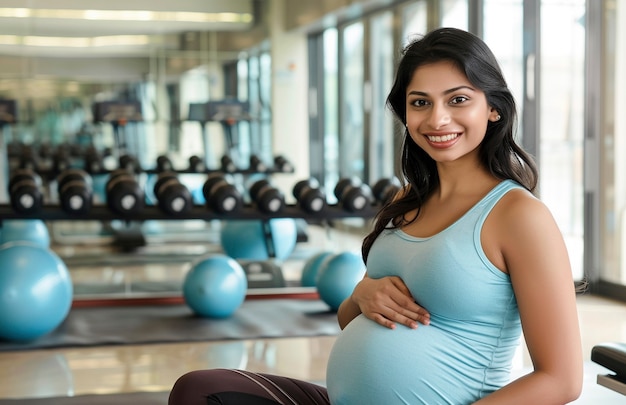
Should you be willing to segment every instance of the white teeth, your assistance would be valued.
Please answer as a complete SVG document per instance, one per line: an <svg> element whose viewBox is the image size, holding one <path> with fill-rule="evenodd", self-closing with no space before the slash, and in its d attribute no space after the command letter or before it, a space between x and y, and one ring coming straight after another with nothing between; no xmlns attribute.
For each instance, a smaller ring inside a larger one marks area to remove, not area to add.
<svg viewBox="0 0 626 405"><path fill-rule="evenodd" d="M458 134L456 133L454 134L450 134L442 136L428 136L428 139L432 142L444 142L452 140L458 137Z"/></svg>

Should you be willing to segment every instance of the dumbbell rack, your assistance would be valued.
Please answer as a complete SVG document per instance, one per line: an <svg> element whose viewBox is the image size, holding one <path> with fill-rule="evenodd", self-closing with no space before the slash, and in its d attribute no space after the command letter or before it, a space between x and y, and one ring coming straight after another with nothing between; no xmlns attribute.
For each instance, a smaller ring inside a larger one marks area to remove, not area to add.
<svg viewBox="0 0 626 405"><path fill-rule="evenodd" d="M331 220L347 218L370 218L375 216L380 206L376 204L369 206L362 210L353 212L344 209L337 205L329 205L323 211L313 214L305 211L296 205L286 205L280 212L270 213L261 212L254 206L250 204L244 206L240 211L222 214L212 211L202 205L196 205L188 212L175 215L171 215L164 212L156 206L146 206L140 213L132 215L124 215L114 212L104 205L94 205L87 214L80 215L67 213L57 205L44 205L37 213L25 214L14 211L9 204L0 204L0 220L13 219L38 219L50 221L59 220L93 220L102 221L121 220L134 221L157 220L265 220L276 218L293 218L309 220Z"/></svg>

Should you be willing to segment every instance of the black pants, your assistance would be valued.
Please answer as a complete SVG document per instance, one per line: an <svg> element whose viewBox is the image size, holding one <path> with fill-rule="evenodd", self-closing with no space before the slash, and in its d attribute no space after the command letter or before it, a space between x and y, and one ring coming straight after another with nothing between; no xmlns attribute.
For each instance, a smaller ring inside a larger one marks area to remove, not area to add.
<svg viewBox="0 0 626 405"><path fill-rule="evenodd" d="M178 379L173 387L169 397L169 405L211 405L216 404L231 405L330 405L326 388L315 384L295 379L274 375L255 373L247 371L230 369L210 369L189 372Z"/></svg>

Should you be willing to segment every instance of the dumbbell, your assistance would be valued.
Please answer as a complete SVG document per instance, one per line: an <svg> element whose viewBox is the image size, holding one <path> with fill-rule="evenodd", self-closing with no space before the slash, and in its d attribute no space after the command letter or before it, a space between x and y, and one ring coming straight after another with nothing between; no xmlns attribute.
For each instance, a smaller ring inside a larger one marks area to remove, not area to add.
<svg viewBox="0 0 626 405"><path fill-rule="evenodd" d="M84 160L83 167L86 172L91 175L101 173L104 169L104 163L102 155L93 147L91 147L86 150L83 158Z"/></svg>
<svg viewBox="0 0 626 405"><path fill-rule="evenodd" d="M170 172L174 170L173 168L173 164L170 158L166 155L161 155L157 157L156 164L156 168L157 172L161 173L162 172Z"/></svg>
<svg viewBox="0 0 626 405"><path fill-rule="evenodd" d="M37 171L39 168L40 164L38 155L30 145L23 145L19 152L19 168L28 170Z"/></svg>
<svg viewBox="0 0 626 405"><path fill-rule="evenodd" d="M250 156L249 161L249 168L251 171L258 172L267 172L268 169L266 165L258 156L254 154Z"/></svg>
<svg viewBox="0 0 626 405"><path fill-rule="evenodd" d="M57 178L57 189L59 197L59 202L61 207L65 212L73 214L87 214L91 209L93 201L93 193L92 180L90 176L86 171L79 169L66 169Z"/></svg>
<svg viewBox="0 0 626 405"><path fill-rule="evenodd" d="M59 147L54 152L52 158L52 163L53 175L57 176L64 171L70 168L71 164L71 157L69 147Z"/></svg>
<svg viewBox="0 0 626 405"><path fill-rule="evenodd" d="M354 177L340 179L334 189L334 193L338 200L341 207L345 210L352 212L357 212L363 210L372 203L373 199L372 191L370 187L359 179Z"/></svg>
<svg viewBox="0 0 626 405"><path fill-rule="evenodd" d="M230 182L228 178L223 173L213 172L208 175L203 187L203 192L207 205L213 210L222 214L226 214L238 211L243 207L243 197L237 187Z"/></svg>
<svg viewBox="0 0 626 405"><path fill-rule="evenodd" d="M52 146L48 143L44 143L39 146L38 153L39 157L43 159L47 159L51 158L53 154L53 150Z"/></svg>
<svg viewBox="0 0 626 405"><path fill-rule="evenodd" d="M285 199L283 193L269 183L266 179L262 179L255 182L249 189L250 197L260 211L268 213L276 213L282 210L285 205Z"/></svg>
<svg viewBox="0 0 626 405"><path fill-rule="evenodd" d="M206 167L205 163L200 157L196 155L193 155L189 157L189 171L193 173L203 173L206 171Z"/></svg>
<svg viewBox="0 0 626 405"><path fill-rule="evenodd" d="M140 212L145 207L145 194L132 173L124 169L115 169L110 175L105 187L107 205L114 212L125 215L136 214Z"/></svg>
<svg viewBox="0 0 626 405"><path fill-rule="evenodd" d="M42 184L41 177L31 169L16 169L11 176L8 184L10 200L11 205L14 211L21 213L28 214L34 213L40 210L43 204L43 194L41 190Z"/></svg>
<svg viewBox="0 0 626 405"><path fill-rule="evenodd" d="M233 173L237 171L237 167L231 157L227 155L223 155L221 158L221 170L226 173Z"/></svg>
<svg viewBox="0 0 626 405"><path fill-rule="evenodd" d="M154 186L154 193L157 199L159 208L170 215L174 215L190 211L193 206L193 198L190 191L185 185L181 183L176 173L172 171L165 171L160 173Z"/></svg>
<svg viewBox="0 0 626 405"><path fill-rule="evenodd" d="M294 171L294 167L293 166L284 156L280 155L279 155L274 158L274 166L277 171L285 173L289 173Z"/></svg>
<svg viewBox="0 0 626 405"><path fill-rule="evenodd" d="M137 173L135 174L141 173L142 169L137 157L128 154L124 154L119 157L118 161L120 169L123 169L131 173Z"/></svg>
<svg viewBox="0 0 626 405"><path fill-rule="evenodd" d="M372 188L373 194L376 200L382 204L385 204L392 200L397 193L401 188L401 184L398 178L394 176L395 177L389 178L383 178L377 181Z"/></svg>
<svg viewBox="0 0 626 405"><path fill-rule="evenodd" d="M320 189L320 185L317 179L313 178L303 180L299 181L294 185L293 194L301 208L310 213L318 213L324 210L327 204L325 193Z"/></svg>

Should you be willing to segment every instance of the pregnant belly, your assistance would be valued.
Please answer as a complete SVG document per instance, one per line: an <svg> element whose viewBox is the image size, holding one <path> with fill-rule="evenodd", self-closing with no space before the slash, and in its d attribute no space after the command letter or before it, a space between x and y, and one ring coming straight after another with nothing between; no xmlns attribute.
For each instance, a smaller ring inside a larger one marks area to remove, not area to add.
<svg viewBox="0 0 626 405"><path fill-rule="evenodd" d="M465 356L466 348L459 342L458 338L432 325L421 325L415 330L399 325L393 330L383 327L360 315L345 328L337 339L330 354L327 370L327 386L332 405L375 404L379 405L408 404L467 404L477 400L483 387L484 367L479 366Z"/></svg>

